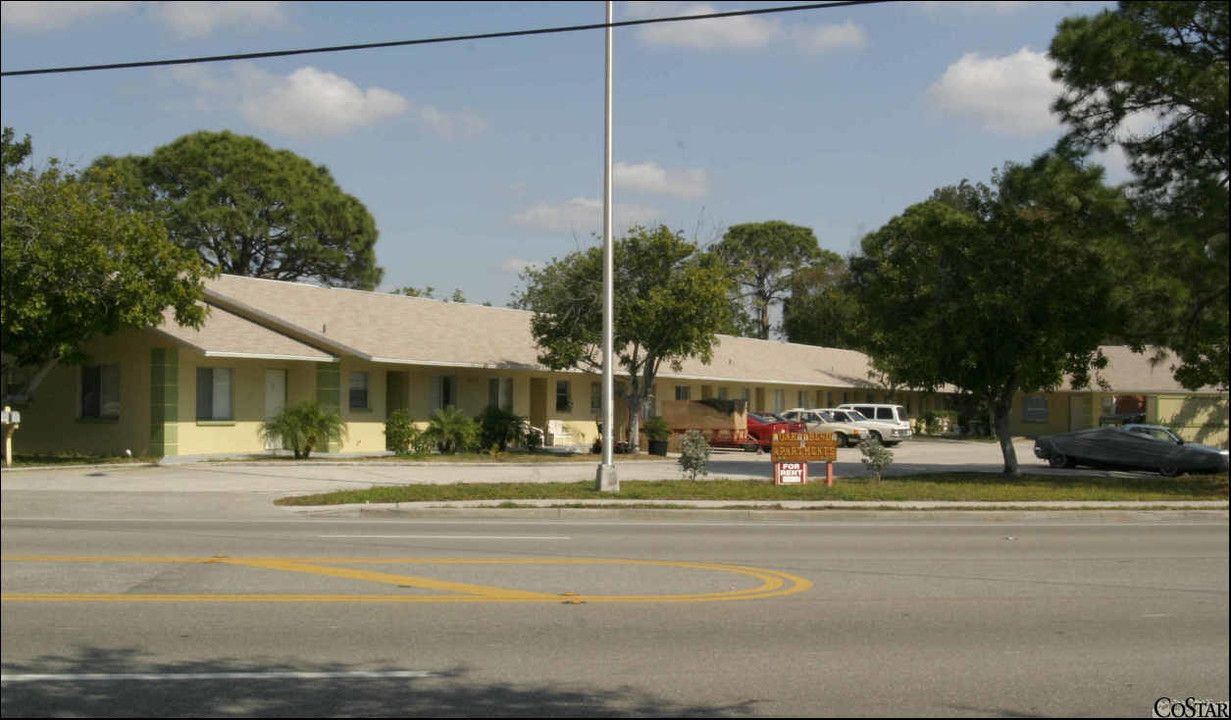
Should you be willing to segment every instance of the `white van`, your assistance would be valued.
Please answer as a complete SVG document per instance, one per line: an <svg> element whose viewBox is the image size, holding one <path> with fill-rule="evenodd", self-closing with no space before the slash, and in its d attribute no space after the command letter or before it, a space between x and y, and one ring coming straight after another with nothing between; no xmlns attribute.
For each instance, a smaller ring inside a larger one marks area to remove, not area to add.
<svg viewBox="0 0 1231 720"><path fill-rule="evenodd" d="M901 405L891 404L861 403L847 403L840 405L841 409L858 411L867 418L887 425L890 434L881 438L882 442L887 445L894 444L903 440L910 439L912 435L911 423L906 411Z"/></svg>

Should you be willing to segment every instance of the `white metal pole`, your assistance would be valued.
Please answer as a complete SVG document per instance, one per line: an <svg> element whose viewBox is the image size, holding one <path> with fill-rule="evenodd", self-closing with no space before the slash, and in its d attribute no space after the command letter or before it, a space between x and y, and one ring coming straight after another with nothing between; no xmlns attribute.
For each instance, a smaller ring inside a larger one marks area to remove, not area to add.
<svg viewBox="0 0 1231 720"><path fill-rule="evenodd" d="M612 73L613 1L607 0L606 6L605 150L603 184L604 239L603 260L603 364L602 388L603 426L602 460L597 473L597 490L608 492L618 492L619 485L614 462L614 339L613 326L614 322L613 279L614 257L612 212L613 186L612 169L613 146L612 137Z"/></svg>

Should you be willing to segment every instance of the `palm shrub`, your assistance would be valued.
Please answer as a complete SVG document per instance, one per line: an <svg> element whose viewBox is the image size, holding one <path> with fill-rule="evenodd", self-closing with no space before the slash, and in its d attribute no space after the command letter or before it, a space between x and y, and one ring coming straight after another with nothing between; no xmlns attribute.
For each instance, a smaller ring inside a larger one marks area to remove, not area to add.
<svg viewBox="0 0 1231 720"><path fill-rule="evenodd" d="M708 466L710 451L710 447L703 433L695 429L691 429L682 435L680 442L680 456L678 461L684 474L692 481L696 481L698 475L704 476L708 474Z"/></svg>
<svg viewBox="0 0 1231 720"><path fill-rule="evenodd" d="M290 446L296 459L306 459L314 448L325 446L331 441L341 441L347 434L346 425L337 409L323 407L311 400L296 406L285 408L273 417L261 423L259 433L263 441L277 440L283 447Z"/></svg>
<svg viewBox="0 0 1231 720"><path fill-rule="evenodd" d="M478 418L480 439L480 447L485 448L494 448L499 452L503 452L511 445L519 444L523 437L523 419L511 412L495 406L488 406Z"/></svg>
<svg viewBox="0 0 1231 720"><path fill-rule="evenodd" d="M453 407L447 407L434 412L424 433L442 454L451 454L473 449L479 440L479 425L471 418L461 411Z"/></svg>

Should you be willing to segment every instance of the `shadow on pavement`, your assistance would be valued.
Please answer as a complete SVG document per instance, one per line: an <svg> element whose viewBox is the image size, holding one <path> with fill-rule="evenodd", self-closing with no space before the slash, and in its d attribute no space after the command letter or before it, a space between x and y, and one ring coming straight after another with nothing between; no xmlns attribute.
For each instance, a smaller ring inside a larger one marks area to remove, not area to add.
<svg viewBox="0 0 1231 720"><path fill-rule="evenodd" d="M103 716L116 717L256 717L519 716L540 717L559 716L621 717L626 716L685 716L732 717L753 715L753 699L732 705L684 705L631 688L603 689L481 682L468 679L469 672L464 666L435 672L429 677L347 677L339 675L361 671L386 674L403 668L321 663L223 659L161 663L142 659L139 650L84 647L74 656L46 656L26 664L6 664L2 708L3 717ZM171 674L217 674L326 673L331 676L310 678L168 679ZM75 675L157 675L165 679L114 678L22 680L32 674Z"/></svg>

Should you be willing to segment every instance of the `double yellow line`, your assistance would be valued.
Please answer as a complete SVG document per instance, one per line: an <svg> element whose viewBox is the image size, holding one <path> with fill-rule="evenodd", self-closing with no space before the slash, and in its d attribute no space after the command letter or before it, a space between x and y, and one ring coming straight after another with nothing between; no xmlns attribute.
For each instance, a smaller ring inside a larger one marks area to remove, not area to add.
<svg viewBox="0 0 1231 720"><path fill-rule="evenodd" d="M554 603L701 602L765 599L802 592L812 587L812 582L800 577L762 568L706 563L621 559L468 559L446 558L281 558L78 556L13 555L0 558L3 562L154 563L219 564L329 577L443 593L434 595L320 594L245 593L237 594L47 593L3 593L0 602L262 602L266 603L323 602L370 603L381 602L550 602ZM546 593L486 586L414 576L358 569L348 566L365 564L468 565L599 565L654 566L731 573L755 578L762 583L755 588L718 592L663 595L594 595Z"/></svg>

